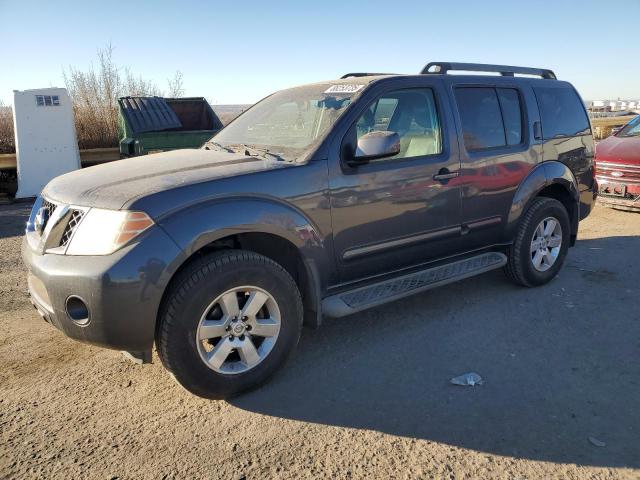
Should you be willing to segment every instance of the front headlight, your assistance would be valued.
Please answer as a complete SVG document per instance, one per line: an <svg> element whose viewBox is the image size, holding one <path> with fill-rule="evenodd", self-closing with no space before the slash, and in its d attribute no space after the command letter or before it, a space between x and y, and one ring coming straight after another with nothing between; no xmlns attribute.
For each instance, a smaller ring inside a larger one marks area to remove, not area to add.
<svg viewBox="0 0 640 480"><path fill-rule="evenodd" d="M121 211L90 208L83 217L75 231L66 252L67 255L107 255L114 252L153 225L153 220L144 212Z"/></svg>

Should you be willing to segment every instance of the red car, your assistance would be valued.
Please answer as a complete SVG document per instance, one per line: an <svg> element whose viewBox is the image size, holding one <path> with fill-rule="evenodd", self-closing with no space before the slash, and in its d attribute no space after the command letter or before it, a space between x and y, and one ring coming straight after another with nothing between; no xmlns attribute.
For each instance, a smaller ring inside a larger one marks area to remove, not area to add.
<svg viewBox="0 0 640 480"><path fill-rule="evenodd" d="M598 185L598 201L604 205L627 210L640 211L640 115L634 118L615 134L597 144L596 149L596 178Z"/></svg>

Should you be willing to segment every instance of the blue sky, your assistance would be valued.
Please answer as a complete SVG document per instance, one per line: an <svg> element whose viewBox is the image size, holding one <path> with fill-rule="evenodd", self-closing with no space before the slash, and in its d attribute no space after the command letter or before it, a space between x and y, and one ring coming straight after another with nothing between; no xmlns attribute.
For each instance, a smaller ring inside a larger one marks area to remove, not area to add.
<svg viewBox="0 0 640 480"><path fill-rule="evenodd" d="M186 95L205 96L217 104L253 102L271 92L292 85L338 77L347 71L386 71L404 73L417 72L430 60L496 63L552 68L560 78L573 82L585 99L612 98L640 98L640 67L637 44L633 34L640 16L640 0L594 1L423 0L414 2L363 0L356 2L328 0L318 2L294 1L235 1L213 2L125 1L112 0L108 2L0 0L0 100L10 104L13 90L63 85L62 70L70 65L82 70L95 61L97 49L111 43L117 64L146 79L153 80L161 89L177 69L183 73Z"/></svg>

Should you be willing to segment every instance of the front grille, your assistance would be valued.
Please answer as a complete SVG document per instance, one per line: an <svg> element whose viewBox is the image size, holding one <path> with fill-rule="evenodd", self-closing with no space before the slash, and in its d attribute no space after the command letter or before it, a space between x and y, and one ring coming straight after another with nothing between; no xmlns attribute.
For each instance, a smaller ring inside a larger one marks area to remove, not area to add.
<svg viewBox="0 0 640 480"><path fill-rule="evenodd" d="M600 178L619 183L630 183L635 184L640 183L640 165L626 164L614 163L612 162L596 161L596 176Z"/></svg>
<svg viewBox="0 0 640 480"><path fill-rule="evenodd" d="M54 203L50 202L47 200L43 200L42 207L43 208L47 209L47 210L50 216L53 213L56 207L56 206Z"/></svg>
<svg viewBox="0 0 640 480"><path fill-rule="evenodd" d="M52 216L57 206L53 203L48 201L44 198L42 203L41 208L44 208L47 212L47 216L46 214L44 225L43 223L42 229L44 230L48 221Z"/></svg>
<svg viewBox="0 0 640 480"><path fill-rule="evenodd" d="M72 210L69 220L66 226L60 241L60 246L66 246L69 242L76 228L80 222L83 217L84 212L80 210Z"/></svg>

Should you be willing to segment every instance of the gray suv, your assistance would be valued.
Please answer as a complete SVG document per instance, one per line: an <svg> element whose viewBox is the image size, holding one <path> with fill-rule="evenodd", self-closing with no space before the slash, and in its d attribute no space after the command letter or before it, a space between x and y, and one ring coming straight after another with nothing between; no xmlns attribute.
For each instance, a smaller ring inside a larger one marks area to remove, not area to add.
<svg viewBox="0 0 640 480"><path fill-rule="evenodd" d="M283 90L265 98L228 125L200 149L174 151L129 159L66 174L51 181L35 201L22 246L32 303L45 319L73 339L128 352L141 362L149 362L154 342L162 362L181 385L198 396L224 398L261 384L276 371L295 350L303 325L318 327L324 316L340 317L500 267L515 283L529 287L546 284L557 274L576 239L579 221L588 215L594 203L593 142L588 116L576 90L547 70L505 66L438 62L429 64L417 75L350 73L339 79ZM449 75L449 71L491 72L495 75Z"/></svg>

